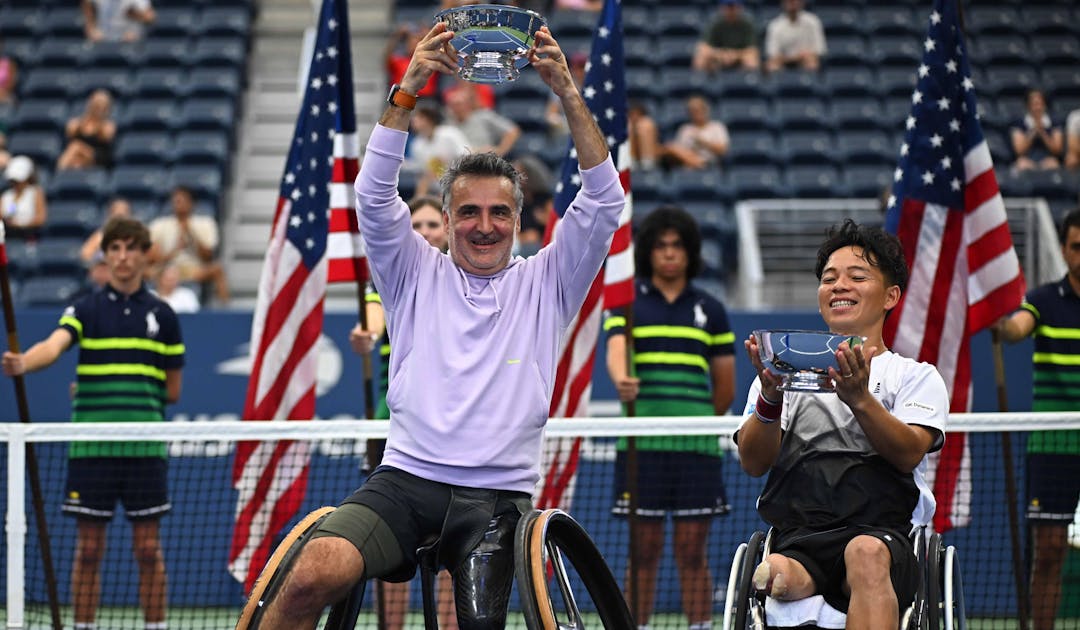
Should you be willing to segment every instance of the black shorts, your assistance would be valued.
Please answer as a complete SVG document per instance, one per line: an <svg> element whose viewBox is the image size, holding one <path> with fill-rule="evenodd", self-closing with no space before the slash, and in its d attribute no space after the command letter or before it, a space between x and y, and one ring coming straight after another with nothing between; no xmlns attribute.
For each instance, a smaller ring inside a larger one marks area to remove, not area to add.
<svg viewBox="0 0 1080 630"><path fill-rule="evenodd" d="M93 457L69 459L65 498L61 508L66 513L79 517L106 521L112 519L117 502L121 503L129 520L135 521L159 518L171 509L167 491L167 460L156 457Z"/></svg>
<svg viewBox="0 0 1080 630"><path fill-rule="evenodd" d="M515 521L531 508L531 499L527 493L498 490L468 488L427 480L390 466L379 466L358 490L344 501L343 506L356 503L372 511L337 510L324 521L316 535L330 535L343 537L353 543L365 558L396 558L400 560L395 566L366 566L364 578L381 578L390 581L406 581L414 575L417 563L416 550L439 536L439 563L453 572L464 557L476 546L494 516L510 515ZM373 532L386 531L376 524L350 522L355 519L371 517L373 512L392 531L400 548L400 556L377 549L367 550L365 546L383 544L382 537L367 535ZM505 550L512 555L513 547Z"/></svg>
<svg viewBox="0 0 1080 630"><path fill-rule="evenodd" d="M1027 456L1027 468L1028 501L1027 518L1034 521L1056 522L1066 525L1073 521L1080 496L1080 455L1034 453Z"/></svg>
<svg viewBox="0 0 1080 630"><path fill-rule="evenodd" d="M843 586L846 580L846 565L844 561L844 551L848 543L858 535L868 535L883 541L887 545L892 558L890 575L901 611L913 601L916 593L918 580L918 565L909 537L891 529L865 529L848 527L811 534L799 534L786 537L775 534L772 551L796 560L804 566L814 582L817 593L822 595L827 603L841 612L847 613L850 596L844 592Z"/></svg>
<svg viewBox="0 0 1080 630"><path fill-rule="evenodd" d="M638 451L638 498L637 515L646 518L663 518L670 512L674 518L698 519L727 514L730 510L723 481L723 460L719 457L690 452L662 451ZM626 451L619 451L616 458L615 481L615 503L611 513L617 516L626 516L629 512L626 472Z"/></svg>

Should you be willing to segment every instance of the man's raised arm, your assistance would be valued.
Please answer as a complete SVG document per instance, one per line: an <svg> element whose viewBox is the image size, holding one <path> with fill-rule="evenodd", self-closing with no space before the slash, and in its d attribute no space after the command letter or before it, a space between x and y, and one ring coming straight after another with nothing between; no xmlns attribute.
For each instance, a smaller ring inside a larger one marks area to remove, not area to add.
<svg viewBox="0 0 1080 630"><path fill-rule="evenodd" d="M418 94L424 88L433 73L455 74L458 69L456 52L449 42L454 35L443 21L434 25L424 36L417 45L409 64L399 84L393 88L402 93L393 98L378 123L389 128L405 131L409 131L409 119Z"/></svg>

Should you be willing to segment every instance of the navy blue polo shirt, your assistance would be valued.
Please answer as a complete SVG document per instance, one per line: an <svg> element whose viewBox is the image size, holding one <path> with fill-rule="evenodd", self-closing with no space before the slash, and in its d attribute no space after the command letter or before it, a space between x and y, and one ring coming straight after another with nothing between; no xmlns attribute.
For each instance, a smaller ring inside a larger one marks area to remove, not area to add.
<svg viewBox="0 0 1080 630"><path fill-rule="evenodd" d="M636 413L641 416L691 416L712 415L716 413L712 403L710 362L715 357L734 354L734 338L725 309L719 301L691 284L670 304L649 279L637 278L633 308L633 367L635 375L641 380L639 395L636 401ZM713 436L638 437L637 444L641 450L675 450L720 454L717 438ZM626 335L625 316L607 313L603 329L609 335Z"/></svg>
<svg viewBox="0 0 1080 630"><path fill-rule="evenodd" d="M133 294L125 295L106 285L66 308L58 324L70 333L79 348L76 390L73 403L72 422L160 422L164 420L164 408L167 400L166 371L183 368L184 347L177 317L169 305L142 286ZM163 442L74 442L69 448L69 457L123 456L128 457L166 457L166 448Z"/></svg>
<svg viewBox="0 0 1080 630"><path fill-rule="evenodd" d="M1033 364L1033 411L1080 411L1080 299L1066 276L1058 282L1045 284L1029 291L1021 307L1033 314L1036 324L1032 335L1034 341ZM1028 452L1039 453L1080 454L1080 430L1065 431L1041 431L1033 433L1028 442Z"/></svg>

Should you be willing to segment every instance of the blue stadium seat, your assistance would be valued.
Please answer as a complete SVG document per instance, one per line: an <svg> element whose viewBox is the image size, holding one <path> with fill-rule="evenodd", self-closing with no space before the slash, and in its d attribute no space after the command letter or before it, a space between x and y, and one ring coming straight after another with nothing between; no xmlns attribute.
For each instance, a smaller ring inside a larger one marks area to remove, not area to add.
<svg viewBox="0 0 1080 630"><path fill-rule="evenodd" d="M893 181L893 169L883 165L871 165L853 164L845 167L843 171L843 179L844 185L852 197L863 197L878 198L886 188L891 188Z"/></svg>
<svg viewBox="0 0 1080 630"><path fill-rule="evenodd" d="M996 67L1005 66L1025 66L1032 62L1027 38L1017 32L1011 34L989 34L978 38L969 49L972 58L981 64Z"/></svg>
<svg viewBox="0 0 1080 630"><path fill-rule="evenodd" d="M507 98L533 99L543 101L547 100L551 94L550 90L536 72L523 72L516 81L499 84L495 88L498 99Z"/></svg>
<svg viewBox="0 0 1080 630"><path fill-rule="evenodd" d="M77 170L63 170L55 172L51 177L46 188L47 195L50 201L59 200L69 200L78 201L96 206L105 196L107 177L104 169L79 169Z"/></svg>
<svg viewBox="0 0 1080 630"><path fill-rule="evenodd" d="M1032 57L1032 62L1041 65L1051 64L1058 65L1076 64L1076 59L1080 57L1080 43L1078 43L1076 35L1062 35L1042 34L1033 38L1030 49Z"/></svg>
<svg viewBox="0 0 1080 630"><path fill-rule="evenodd" d="M703 14L695 8L684 4L673 4L671 5L662 5L654 10L654 33L663 39L676 38L688 38L697 39L701 34L703 27L708 24L708 16Z"/></svg>
<svg viewBox="0 0 1080 630"><path fill-rule="evenodd" d="M659 92L662 97L682 99L694 94L703 94L707 96L711 94L714 83L711 78L704 74L691 70L688 63L677 67L668 67L659 71Z"/></svg>
<svg viewBox="0 0 1080 630"><path fill-rule="evenodd" d="M1072 180L1067 179L1061 170L1034 170L1022 173L1031 183L1032 194L1039 197L1044 197L1051 200L1070 200L1075 206L1076 196L1076 191Z"/></svg>
<svg viewBox="0 0 1080 630"><path fill-rule="evenodd" d="M983 127L983 133L993 160L994 164L1004 165L1011 164L1014 154L1009 141L1009 133Z"/></svg>
<svg viewBox="0 0 1080 630"><path fill-rule="evenodd" d="M911 114L912 104L909 92L884 100L880 119L883 129L897 131L904 130L907 117Z"/></svg>
<svg viewBox="0 0 1080 630"><path fill-rule="evenodd" d="M11 131L8 141L7 149L13 155L23 154L29 156L38 165L53 165L60 154L62 149L62 136L57 132L43 130L41 131Z"/></svg>
<svg viewBox="0 0 1080 630"><path fill-rule="evenodd" d="M79 71L75 69L42 68L36 68L31 72L26 72L21 82L20 94L23 99L32 98L70 98L76 93L68 88L71 85L79 83Z"/></svg>
<svg viewBox="0 0 1080 630"><path fill-rule="evenodd" d="M720 171L715 169L704 169L700 170L678 168L669 173L669 182L674 198L682 202L693 200L715 202L722 194L722 179Z"/></svg>
<svg viewBox="0 0 1080 630"><path fill-rule="evenodd" d="M772 130L776 128L776 119L767 102L761 99L723 99L715 117L724 122L729 129L740 130Z"/></svg>
<svg viewBox="0 0 1080 630"><path fill-rule="evenodd" d="M878 99L871 97L834 97L830 102L831 118L837 130L845 130L849 129L860 130L878 129L882 126L895 126L895 121L882 121L882 105Z"/></svg>
<svg viewBox="0 0 1080 630"><path fill-rule="evenodd" d="M189 5L183 6L162 7L156 11L156 19L147 36L147 41L160 37L179 37L191 35L196 33L196 23L199 11Z"/></svg>
<svg viewBox="0 0 1080 630"><path fill-rule="evenodd" d="M631 69L640 68L651 67L653 63L653 51L655 44L652 38L646 35L637 35L624 37L624 61L628 74Z"/></svg>
<svg viewBox="0 0 1080 630"><path fill-rule="evenodd" d="M873 58L875 63L885 67L894 67L907 70L914 76L915 68L921 61L924 52L919 39L909 36L883 35L871 37L870 54Z"/></svg>
<svg viewBox="0 0 1080 630"><path fill-rule="evenodd" d="M791 192L783 178L781 170L774 166L744 166L734 165L730 170L728 176L728 186L733 192L736 199L743 200L758 198L781 198L791 196Z"/></svg>
<svg viewBox="0 0 1080 630"><path fill-rule="evenodd" d="M130 200L151 201L159 201L167 192L167 175L165 169L159 166L119 165L113 170L109 185L110 195L126 197Z"/></svg>
<svg viewBox="0 0 1080 630"><path fill-rule="evenodd" d="M627 41L632 38L643 36L652 36L656 31L652 10L647 7L641 6L624 6L622 9L622 20L624 37Z"/></svg>
<svg viewBox="0 0 1080 630"><path fill-rule="evenodd" d="M1019 172L1015 171L1006 164L997 164L995 171L1002 196L1009 197L1029 197L1033 196L1032 181L1028 176L1028 172Z"/></svg>
<svg viewBox="0 0 1080 630"><path fill-rule="evenodd" d="M861 11L856 7L850 4L843 6L814 6L813 11L821 21L828 38L828 50L832 53L834 36L840 36L857 35L863 33Z"/></svg>
<svg viewBox="0 0 1080 630"><path fill-rule="evenodd" d="M186 37L175 36L173 37L155 37L143 43L142 65L147 68L178 69L188 66L192 40Z"/></svg>
<svg viewBox="0 0 1080 630"><path fill-rule="evenodd" d="M1039 83L1037 70L1029 66L1013 67L995 67L992 72L985 73L982 84L976 82L976 89L982 88L987 94L994 94L997 98L1010 97L1023 97L1029 90L1039 87Z"/></svg>
<svg viewBox="0 0 1080 630"><path fill-rule="evenodd" d="M777 101L773 109L777 126L785 132L793 130L811 130L832 128L832 121L827 117L828 113L822 100L814 97L802 97L798 98L787 98Z"/></svg>
<svg viewBox="0 0 1080 630"><path fill-rule="evenodd" d="M547 130L547 122L545 118L547 100L505 98L498 101L497 106L497 111L504 116L515 122L524 131L532 131L543 132Z"/></svg>
<svg viewBox="0 0 1080 630"><path fill-rule="evenodd" d="M36 243L32 243L22 239L9 237L5 245L10 275L17 278L24 278L36 274L39 269Z"/></svg>
<svg viewBox="0 0 1080 630"><path fill-rule="evenodd" d="M553 35L557 38L565 36L591 36L596 27L597 17L595 13L579 11L558 10L547 16L548 25Z"/></svg>
<svg viewBox="0 0 1080 630"><path fill-rule="evenodd" d="M878 88L880 97L885 98L897 96L910 97L915 87L916 71L916 66L913 64L908 67L884 67L878 70Z"/></svg>
<svg viewBox="0 0 1080 630"><path fill-rule="evenodd" d="M51 7L39 23L43 35L49 39L58 38L85 38L84 21L81 10L78 6L66 5Z"/></svg>
<svg viewBox="0 0 1080 630"><path fill-rule="evenodd" d="M966 8L964 17L965 27L970 34L979 37L986 35L1014 34L1020 32L1021 26L1021 20L1016 10L1012 7L1004 6L1000 3L986 3L976 5Z"/></svg>
<svg viewBox="0 0 1080 630"><path fill-rule="evenodd" d="M134 81L134 93L139 99L148 98L176 98L182 95L187 79L187 71L175 68L167 68L148 67L137 70Z"/></svg>
<svg viewBox="0 0 1080 630"><path fill-rule="evenodd" d="M803 198L822 198L843 197L847 196L847 192L840 179L839 174L834 167L821 165L815 166L790 166L786 172L786 179L792 195Z"/></svg>
<svg viewBox="0 0 1080 630"><path fill-rule="evenodd" d="M176 120L178 129L201 130L220 130L229 132L233 131L235 115L235 108L231 100L224 98L196 98L187 100L180 109Z"/></svg>
<svg viewBox="0 0 1080 630"><path fill-rule="evenodd" d="M843 164L879 165L887 167L896 163L899 155L899 147L893 144L891 135L877 130L863 131L846 129L838 134L835 148L838 160Z"/></svg>
<svg viewBox="0 0 1080 630"><path fill-rule="evenodd" d="M654 64L665 72L674 69L690 69L698 37L688 35L665 35L659 37L654 46Z"/></svg>
<svg viewBox="0 0 1080 630"><path fill-rule="evenodd" d="M172 153L172 135L165 131L130 131L121 135L116 144L114 156L117 165L139 165L143 166L156 165L160 166L169 163Z"/></svg>
<svg viewBox="0 0 1080 630"><path fill-rule="evenodd" d="M234 100L239 96L242 86L239 69L215 68L196 68L191 71L183 93L189 98L196 97L227 97Z"/></svg>
<svg viewBox="0 0 1080 630"><path fill-rule="evenodd" d="M836 159L833 149L835 141L833 135L826 131L785 131L779 135L783 150L789 165L804 165L833 163Z"/></svg>
<svg viewBox="0 0 1080 630"><path fill-rule="evenodd" d="M197 23L195 32L202 37L215 36L236 36L247 38L251 30L251 14L247 8L232 6L209 6L202 11L201 19Z"/></svg>
<svg viewBox="0 0 1080 630"><path fill-rule="evenodd" d="M96 68L134 68L143 62L143 45L126 42L97 42L87 47L84 59L84 66Z"/></svg>
<svg viewBox="0 0 1080 630"><path fill-rule="evenodd" d="M84 36L77 39L71 38L50 38L43 40L37 50L37 60L40 65L55 68L73 68L81 64L88 53L89 46L86 45Z"/></svg>
<svg viewBox="0 0 1080 630"><path fill-rule="evenodd" d="M639 208L651 208L666 202L673 198L667 176L663 172L653 169L654 170L634 171L631 178L631 187L635 204Z"/></svg>
<svg viewBox="0 0 1080 630"><path fill-rule="evenodd" d="M1056 101L1063 98L1080 96L1080 69L1074 64L1070 66L1056 66L1047 68L1043 71L1041 83L1048 91L1050 98Z"/></svg>
<svg viewBox="0 0 1080 630"><path fill-rule="evenodd" d="M37 244L37 253L40 272L46 274L66 274L77 275L83 272L84 266L79 253L86 235L78 235L76 236L50 236L39 240Z"/></svg>
<svg viewBox="0 0 1080 630"><path fill-rule="evenodd" d="M68 101L61 99L27 99L19 103L8 123L9 129L24 131L49 131L62 134L69 115Z"/></svg>
<svg viewBox="0 0 1080 630"><path fill-rule="evenodd" d="M885 6L869 6L864 9L861 22L864 33L872 37L895 35L916 38L920 38L924 35L926 30L925 15L922 10L918 11L918 17L907 7L892 4Z"/></svg>
<svg viewBox="0 0 1080 630"><path fill-rule="evenodd" d="M77 237L83 239L100 226L102 222L102 218L96 204L83 201L71 200L56 200L49 203L47 221L44 228L47 239L55 237Z"/></svg>
<svg viewBox="0 0 1080 630"><path fill-rule="evenodd" d="M727 224L731 221L731 212L726 204L717 200L700 199L682 202L677 204L693 217L697 223L704 240L714 241L719 246L718 240L721 234L731 229ZM722 265L722 257L719 251L713 250L707 253L703 250L702 254L703 258L709 258L713 260L705 260L706 265L712 264L717 267Z"/></svg>
<svg viewBox="0 0 1080 630"><path fill-rule="evenodd" d="M837 97L851 97L872 98L876 93L876 78L874 72L869 67L844 67L838 68L829 66L818 79L824 87L824 91L831 95L833 99Z"/></svg>
<svg viewBox="0 0 1080 630"><path fill-rule="evenodd" d="M82 68L77 75L77 79L69 88L69 96L75 98L86 97L93 91L100 88L108 90L114 99L114 107L123 103L124 99L132 94L132 73L126 69L112 68Z"/></svg>
<svg viewBox="0 0 1080 630"><path fill-rule="evenodd" d="M1077 26L1074 18L1070 12L1070 3L1058 3L1053 5L1035 6L1027 6L1022 9L1022 20L1016 25L1021 28L1026 28L1031 35L1036 38L1043 35L1071 35L1076 36L1080 30Z"/></svg>
<svg viewBox="0 0 1080 630"><path fill-rule="evenodd" d="M740 130L731 133L731 140L726 160L727 164L743 166L756 165L784 165L787 160L782 148L771 131L752 131Z"/></svg>
<svg viewBox="0 0 1080 630"><path fill-rule="evenodd" d="M772 93L776 98L785 100L794 97L824 96L820 83L821 79L818 75L800 70L787 69L769 75L769 81L772 85Z"/></svg>
<svg viewBox="0 0 1080 630"><path fill-rule="evenodd" d="M651 100L660 94L659 82L655 72L651 67L643 67L639 68L629 67L626 70L626 83L627 95L629 99Z"/></svg>
<svg viewBox="0 0 1080 630"><path fill-rule="evenodd" d="M28 71L34 68L36 64L36 52L40 42L36 39L28 37L7 37L5 33L4 39L0 42L0 47L5 55L12 57L20 66L23 71Z"/></svg>
<svg viewBox="0 0 1080 630"><path fill-rule="evenodd" d="M216 201L223 191L223 181L221 169L213 166L203 165L195 165L189 166L180 164L174 167L168 176L168 191L178 186L184 186L191 189L196 198L201 201Z"/></svg>
<svg viewBox="0 0 1080 630"><path fill-rule="evenodd" d="M860 34L855 33L849 34L833 35L830 31L827 42L827 50L824 62L827 68L839 68L846 69L856 67L862 67L868 63L869 57L869 47L864 37Z"/></svg>
<svg viewBox="0 0 1080 630"><path fill-rule="evenodd" d="M170 131L177 123L178 109L174 101L163 99L135 99L124 108L123 114L116 117L118 126L121 132L142 131Z"/></svg>
<svg viewBox="0 0 1080 630"><path fill-rule="evenodd" d="M20 302L27 306L66 306L73 296L81 289L83 282L69 274L53 276L36 276L28 278L24 281L20 291Z"/></svg>
<svg viewBox="0 0 1080 630"><path fill-rule="evenodd" d="M42 35L41 24L45 13L36 8L24 7L5 7L0 12L0 32L6 37L24 37L33 38Z"/></svg>
<svg viewBox="0 0 1080 630"><path fill-rule="evenodd" d="M772 97L774 90L772 82L763 78L761 72L727 71L712 78L725 98L729 97L763 99Z"/></svg>

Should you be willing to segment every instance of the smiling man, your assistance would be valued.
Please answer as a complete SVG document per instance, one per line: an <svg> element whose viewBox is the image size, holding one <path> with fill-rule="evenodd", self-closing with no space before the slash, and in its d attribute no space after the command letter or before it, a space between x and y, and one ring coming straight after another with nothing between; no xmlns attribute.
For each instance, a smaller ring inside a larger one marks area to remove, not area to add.
<svg viewBox="0 0 1080 630"><path fill-rule="evenodd" d="M453 576L459 628L504 628L513 572L513 537L517 520L530 506L530 495L536 483L543 428L547 420L560 339L576 314L604 260L626 201L606 144L572 78L564 54L546 27L538 30L530 64L562 104L580 162L582 189L559 223L553 243L528 260L510 257L523 203L522 178L509 162L492 153L469 154L452 163L442 177L442 205L449 245L448 255L438 251L411 228L408 207L396 190L415 96L434 72L457 73L456 55L449 43L453 35L441 22L424 35L400 84L392 87L387 108L370 138L356 187L359 221L395 348L390 356L388 400L391 425L382 463L361 487L330 515L300 554L277 596L269 603L260 628L311 627L323 606L339 598L358 578L408 579L416 569L415 551L426 539L441 535L440 560Z"/></svg>
<svg viewBox="0 0 1080 630"><path fill-rule="evenodd" d="M780 600L800 600L819 593L835 609L847 613L847 628L882 629L898 626L899 611L914 599L918 565L907 536L912 526L928 524L934 512L934 499L924 479L927 453L941 449L949 403L945 384L933 366L893 354L885 346L881 331L888 312L898 305L909 275L898 239L880 229L860 226L849 220L831 232L819 250L815 271L819 279L818 307L830 331L865 339L853 348L845 341L835 355L838 368L828 369L836 393L810 393L779 390L780 378L766 369L759 358L757 341L752 335L744 344L758 375L747 396L746 419L735 437L743 469L755 477L770 473L757 505L760 514L773 528L772 552L754 574L755 587ZM769 625L789 626L772 618Z"/></svg>

